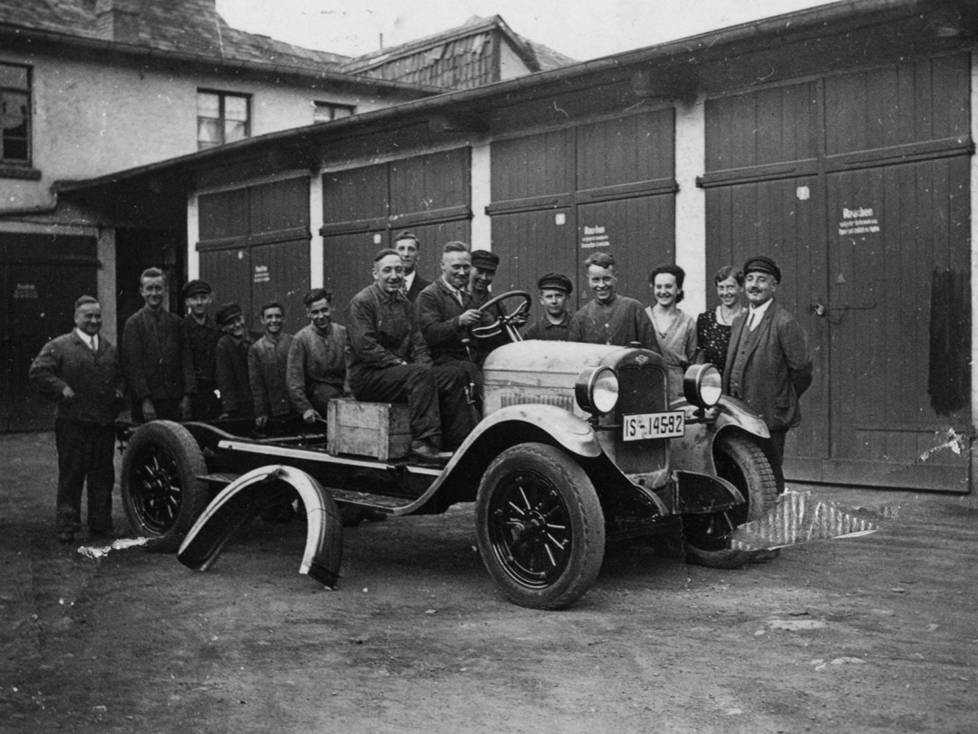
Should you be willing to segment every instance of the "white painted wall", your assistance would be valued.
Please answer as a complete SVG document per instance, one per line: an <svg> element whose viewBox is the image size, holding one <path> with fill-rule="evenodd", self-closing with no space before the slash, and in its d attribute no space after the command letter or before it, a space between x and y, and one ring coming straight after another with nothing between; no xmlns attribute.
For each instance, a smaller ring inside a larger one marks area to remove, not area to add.
<svg viewBox="0 0 978 734"><path fill-rule="evenodd" d="M696 177L702 174L705 164L705 98L701 96L691 104L677 103L675 132L676 136L675 149L676 178L679 188L676 198L675 227L676 263L687 272L684 286L685 298L681 307L685 312L694 315L704 311L713 301L712 274L706 274L706 232L705 191L696 185Z"/></svg>
<svg viewBox="0 0 978 734"><path fill-rule="evenodd" d="M522 59L504 38L500 37L500 80L505 80L526 75L531 73Z"/></svg>

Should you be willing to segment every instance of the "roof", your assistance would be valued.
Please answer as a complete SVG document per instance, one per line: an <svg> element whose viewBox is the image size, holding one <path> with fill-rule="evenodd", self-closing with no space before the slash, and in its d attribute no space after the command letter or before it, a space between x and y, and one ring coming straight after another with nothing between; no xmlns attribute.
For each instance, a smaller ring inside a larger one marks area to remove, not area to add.
<svg viewBox="0 0 978 734"><path fill-rule="evenodd" d="M486 18L474 16L463 25L396 46L378 50L349 60L341 66L342 71L404 82L455 89L471 88L500 80L495 45L501 41L507 43L531 72L544 71L576 63L573 59L543 45L528 40L512 31L499 15Z"/></svg>
<svg viewBox="0 0 978 734"><path fill-rule="evenodd" d="M223 61L240 61L307 68L314 66L324 70L338 71L338 66L350 58L343 55L300 47L265 36L248 33L230 27L215 9L215 0L168 0L164 3L151 0L0 0L0 25L50 32L83 39L107 41L164 51L201 56Z"/></svg>

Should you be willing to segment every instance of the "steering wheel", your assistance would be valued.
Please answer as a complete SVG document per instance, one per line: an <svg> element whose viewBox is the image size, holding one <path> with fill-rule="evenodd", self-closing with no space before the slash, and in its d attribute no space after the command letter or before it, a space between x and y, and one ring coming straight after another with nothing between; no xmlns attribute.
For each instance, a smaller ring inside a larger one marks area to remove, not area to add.
<svg viewBox="0 0 978 734"><path fill-rule="evenodd" d="M502 308L496 308L497 316L492 322L471 327L470 331L476 339L488 339L499 335L505 332L511 341L516 342L523 340L517 328L526 323L532 300L529 292L518 290L513 290L496 295L477 309L482 313L486 313L491 309L506 301L515 300L519 301L511 310L507 311Z"/></svg>

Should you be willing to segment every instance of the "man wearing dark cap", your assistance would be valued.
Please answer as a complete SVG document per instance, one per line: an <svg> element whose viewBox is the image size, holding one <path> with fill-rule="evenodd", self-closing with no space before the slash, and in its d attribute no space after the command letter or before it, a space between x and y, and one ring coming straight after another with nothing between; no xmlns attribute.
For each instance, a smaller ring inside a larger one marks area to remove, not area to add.
<svg viewBox="0 0 978 734"><path fill-rule="evenodd" d="M439 458L440 449L455 449L474 426L471 415L465 404L464 387L467 375L452 363L433 366L428 347L418 327L414 309L403 292L404 270L402 259L395 249L383 249L375 255L373 271L374 283L358 292L351 301L348 334L348 363L350 388L357 399L371 401L406 401L409 407L412 439L411 450L417 457L430 460Z"/></svg>
<svg viewBox="0 0 978 734"><path fill-rule="evenodd" d="M220 418L253 418L254 407L248 372L248 353L251 346L251 340L246 330L242 310L236 302L223 305L217 312L216 320L224 335L217 343L215 357L217 384L220 395L221 409Z"/></svg>
<svg viewBox="0 0 978 734"><path fill-rule="evenodd" d="M634 343L657 352L659 348L651 320L645 314L643 305L637 300L617 293L617 279L614 256L606 252L594 252L585 262L588 284L595 297L575 313L569 327L569 341L626 346Z"/></svg>
<svg viewBox="0 0 978 734"><path fill-rule="evenodd" d="M400 255L404 268L404 283L402 287L411 304L415 302L418 294L431 282L419 275L416 269L421 245L420 240L412 231L403 231L395 235L393 249Z"/></svg>
<svg viewBox="0 0 978 734"><path fill-rule="evenodd" d="M558 273L549 273L538 279L539 302L545 312L536 321L527 327L523 334L524 339L553 340L568 340L569 328L571 316L567 309L567 301L573 289L570 279L565 275Z"/></svg>
<svg viewBox="0 0 978 734"><path fill-rule="evenodd" d="M332 295L322 288L314 288L306 294L303 300L310 323L294 335L288 354L286 383L291 401L304 422L308 424L325 420L326 408L330 399L341 397L344 393L346 370L345 354L347 339L346 327L332 322Z"/></svg>
<svg viewBox="0 0 978 734"><path fill-rule="evenodd" d="M743 401L753 410L762 416L771 433L771 447L779 486L783 487L782 461L787 431L800 423L799 399L812 383L812 364L805 333L792 315L774 301L774 297L781 280L781 270L770 257L756 256L748 259L744 264L745 288L749 311L734 321L723 379L724 392Z"/></svg>
<svg viewBox="0 0 978 734"><path fill-rule="evenodd" d="M193 384L190 388L192 417L196 420L205 420L217 417L221 411L220 402L216 394L217 388L215 358L217 343L223 334L207 312L213 297L211 285L206 281L197 278L185 284L182 290L182 295L187 314L182 323L184 334L184 340L188 347L194 378Z"/></svg>

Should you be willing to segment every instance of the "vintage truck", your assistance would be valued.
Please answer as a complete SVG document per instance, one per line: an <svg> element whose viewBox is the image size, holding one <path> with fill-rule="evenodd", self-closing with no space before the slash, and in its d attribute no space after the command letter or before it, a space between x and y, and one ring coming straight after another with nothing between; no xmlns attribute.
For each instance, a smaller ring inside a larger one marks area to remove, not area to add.
<svg viewBox="0 0 978 734"><path fill-rule="evenodd" d="M520 606L550 609L567 607L595 583L608 543L657 535L680 540L690 561L720 567L736 567L748 560L752 551L732 547L729 535L740 524L758 518L776 502L779 487L766 451L769 434L762 420L737 401L721 394L721 376L713 364L692 365L685 374L683 399L670 401L666 370L660 355L642 348L545 341L521 341L514 326L529 309L530 295L516 290L493 298L484 308L496 308L501 317L479 337L505 331L512 341L492 351L485 360L482 419L445 465L413 462L407 457L406 406L340 400L331 402L327 430L305 430L285 435L257 435L251 423L153 422L138 427L128 438L123 461L122 498L133 532L148 537L156 550L178 550L179 561L200 571L210 567L234 532L274 506L300 501L307 523L306 545L300 571L331 587L338 581L342 544L341 507L360 507L392 516L442 512L456 503L474 503L476 545L488 572L506 597Z"/></svg>

